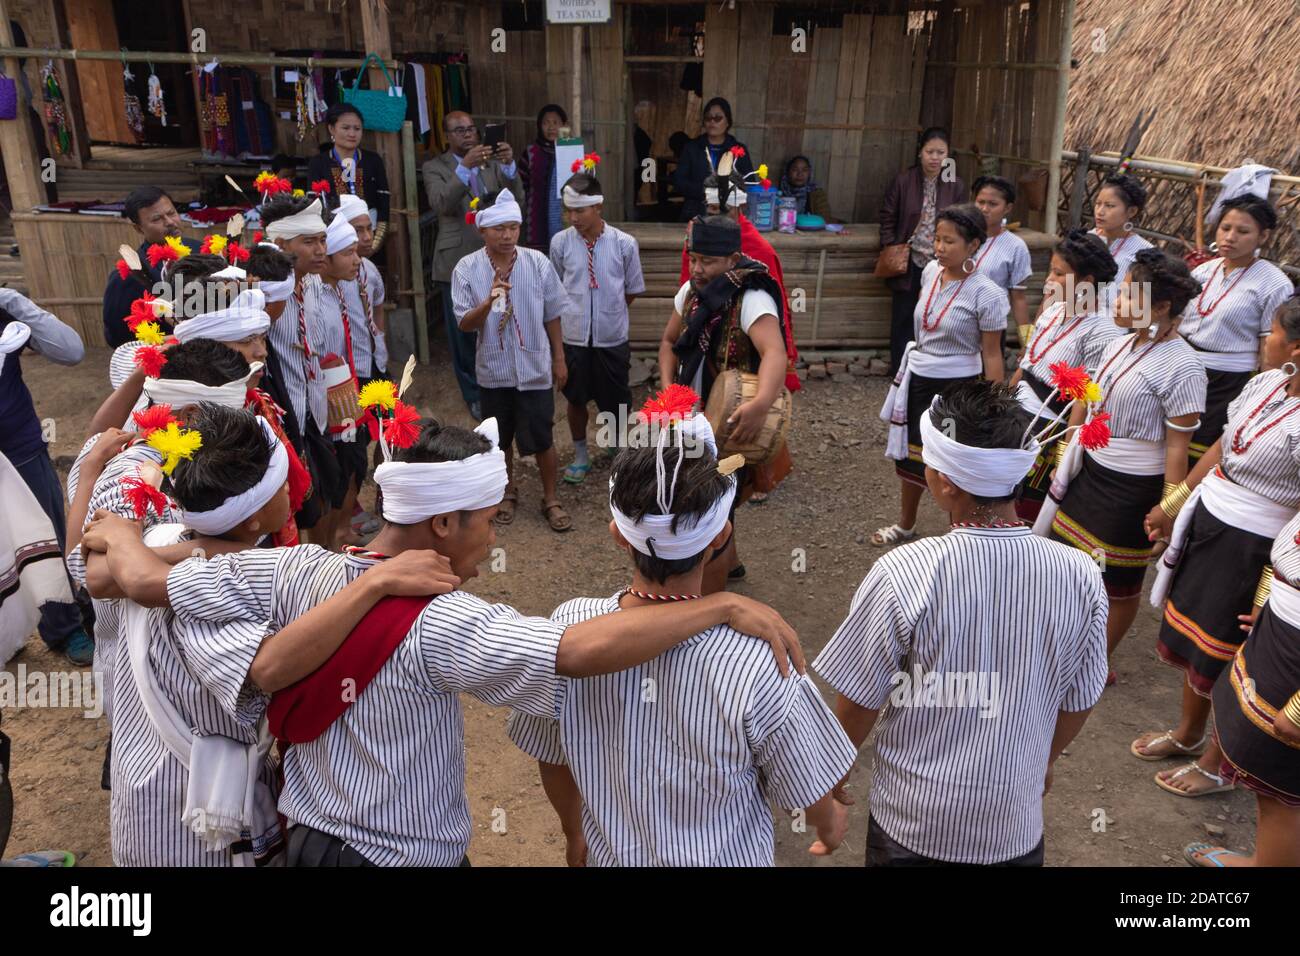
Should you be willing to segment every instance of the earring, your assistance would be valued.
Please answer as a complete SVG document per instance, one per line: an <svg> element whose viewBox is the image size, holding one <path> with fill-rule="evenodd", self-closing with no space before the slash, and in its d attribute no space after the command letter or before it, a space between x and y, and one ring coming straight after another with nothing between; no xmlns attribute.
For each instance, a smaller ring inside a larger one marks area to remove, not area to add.
<svg viewBox="0 0 1300 956"><path fill-rule="evenodd" d="M1158 331L1158 327L1156 323L1152 323L1149 327L1148 334L1148 338L1153 340L1157 337Z"/></svg>
<svg viewBox="0 0 1300 956"><path fill-rule="evenodd" d="M973 257L969 257L963 262L962 266L963 272L968 275L972 274L978 265Z"/></svg>
<svg viewBox="0 0 1300 956"><path fill-rule="evenodd" d="M1212 253L1217 254L1218 249L1217 245L1217 241L1213 241L1208 245L1208 250Z"/></svg>
<svg viewBox="0 0 1300 956"><path fill-rule="evenodd" d="M1294 377L1299 369L1296 364L1296 363L1288 361L1281 366L1281 369L1286 377Z"/></svg>
<svg viewBox="0 0 1300 956"><path fill-rule="evenodd" d="M1255 258L1260 258L1262 254L1262 250L1260 247L1256 247L1253 254Z"/></svg>
<svg viewBox="0 0 1300 956"><path fill-rule="evenodd" d="M1126 221L1123 226L1123 230L1127 233L1132 231L1134 227L1132 221Z"/></svg>
<svg viewBox="0 0 1300 956"><path fill-rule="evenodd" d="M1007 225L1007 219L1008 218L1004 217L1001 220L1001 226L1004 227Z"/></svg>

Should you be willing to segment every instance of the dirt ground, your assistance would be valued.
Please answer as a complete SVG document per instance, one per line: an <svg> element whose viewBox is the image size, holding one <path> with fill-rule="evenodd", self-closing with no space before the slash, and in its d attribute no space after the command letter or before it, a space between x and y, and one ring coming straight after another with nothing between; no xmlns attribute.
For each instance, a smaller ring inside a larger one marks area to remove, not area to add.
<svg viewBox="0 0 1300 956"><path fill-rule="evenodd" d="M848 608L851 596L878 553L868 541L871 531L896 519L897 487L891 466L882 455L884 429L876 414L885 392L884 378L862 378L849 383L809 382L797 398L791 444L796 470L765 504L740 509L737 535L748 576L736 589L776 607L797 628L809 659L828 641ZM1051 865L1134 866L1182 865L1181 849L1190 842L1207 839L1207 827L1224 834L1209 839L1243 851L1253 847L1254 800L1245 792L1190 799L1165 794L1151 782L1159 765L1130 756L1129 744L1141 731L1172 726L1178 713L1180 676L1158 663L1153 652L1159 618L1144 600L1137 623L1116 655L1119 684L1107 690L1080 736L1058 763L1053 790L1045 800L1047 861ZM108 793L98 788L107 721L85 719L79 710L25 707L6 710L2 729L13 738L14 827L7 854L54 847L74 851L84 865L111 865L108 829ZM549 531L538 512L540 485L535 467L523 468L517 520L498 536L506 567L497 573L486 566L468 589L488 599L509 602L526 613L545 615L570 596L611 594L628 581L624 558L609 541L604 472L594 472L582 486L561 485L561 499L574 518L574 530L562 536ZM465 698L467 785L475 827L470 856L475 865L563 865L564 843L532 762L505 737L506 712ZM80 367L65 370L28 353L22 364L41 416L57 427L51 453L63 475L84 439L90 418L107 389L107 349L91 349ZM817 861L805 852L812 834L795 832L778 810L777 863L798 866L859 866L864 858L870 745L860 755L851 790L858 796L847 841L832 858ZM434 365L420 371L413 397L423 413L471 425L446 362L436 355ZM7 667L62 671L72 667L34 638ZM929 502L922 507L922 531L941 534L944 518ZM561 464L570 459L571 445L558 402L556 436ZM806 549L806 571L792 571L795 548ZM1096 831L1104 811L1104 832Z"/></svg>

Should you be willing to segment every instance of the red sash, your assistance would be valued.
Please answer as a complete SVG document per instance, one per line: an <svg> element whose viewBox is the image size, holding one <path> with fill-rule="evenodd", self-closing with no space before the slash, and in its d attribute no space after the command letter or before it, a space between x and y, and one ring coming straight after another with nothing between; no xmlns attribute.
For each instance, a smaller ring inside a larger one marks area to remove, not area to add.
<svg viewBox="0 0 1300 956"><path fill-rule="evenodd" d="M323 734L360 695L392 655L430 601L429 597L390 596L381 600L361 620L327 662L310 675L274 694L267 712L270 731L277 739L293 744L311 742Z"/></svg>

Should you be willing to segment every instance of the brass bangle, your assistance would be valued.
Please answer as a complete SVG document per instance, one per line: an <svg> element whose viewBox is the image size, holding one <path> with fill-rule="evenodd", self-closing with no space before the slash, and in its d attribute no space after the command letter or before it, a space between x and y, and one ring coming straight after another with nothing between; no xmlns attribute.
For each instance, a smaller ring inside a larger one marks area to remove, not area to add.
<svg viewBox="0 0 1300 956"><path fill-rule="evenodd" d="M1300 726L1300 691L1297 691L1280 710L1294 725Z"/></svg>
<svg viewBox="0 0 1300 956"><path fill-rule="evenodd" d="M1022 349L1027 349L1032 338L1035 327L1032 323L1018 326L1018 333L1020 342Z"/></svg>
<svg viewBox="0 0 1300 956"><path fill-rule="evenodd" d="M1179 513L1192 493L1185 481L1175 486L1171 486L1169 482L1165 482L1165 494L1160 503L1160 508L1169 518L1175 518Z"/></svg>
<svg viewBox="0 0 1300 956"><path fill-rule="evenodd" d="M1261 572L1253 602L1254 607L1263 607L1267 601L1270 594L1274 575L1273 569L1271 565L1266 565Z"/></svg>

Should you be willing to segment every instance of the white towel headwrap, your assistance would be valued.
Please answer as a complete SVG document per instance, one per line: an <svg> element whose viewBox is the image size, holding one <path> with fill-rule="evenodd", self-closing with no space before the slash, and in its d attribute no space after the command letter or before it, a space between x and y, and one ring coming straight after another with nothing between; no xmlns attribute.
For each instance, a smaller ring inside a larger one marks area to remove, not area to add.
<svg viewBox="0 0 1300 956"><path fill-rule="evenodd" d="M339 206L336 212L336 217L341 217L349 222L363 216L369 218L369 208L364 200L354 194L343 194L340 198Z"/></svg>
<svg viewBox="0 0 1300 956"><path fill-rule="evenodd" d="M355 229L347 219L340 215L336 215L331 221L326 230L326 253L332 255L340 252L358 243L358 237Z"/></svg>
<svg viewBox="0 0 1300 956"><path fill-rule="evenodd" d="M202 512L181 510L186 527L206 535L221 535L231 530L256 513L269 502L285 483L288 473L288 458L286 450L266 420L259 417L258 421L271 452L271 458L266 472L256 485L241 493L228 498L217 508Z"/></svg>
<svg viewBox="0 0 1300 956"><path fill-rule="evenodd" d="M587 195L579 193L566 184L562 193L564 206L568 208L584 208L604 203L604 195Z"/></svg>
<svg viewBox="0 0 1300 956"><path fill-rule="evenodd" d="M295 214L276 221L266 227L266 236L271 239L289 239L307 235L318 235L326 232L327 228L322 216L322 206L320 198L316 198L303 210Z"/></svg>
<svg viewBox="0 0 1300 956"><path fill-rule="evenodd" d="M260 280L257 287L264 293L267 304L286 302L292 294L296 283L296 276L292 271L284 280Z"/></svg>
<svg viewBox="0 0 1300 956"><path fill-rule="evenodd" d="M262 362L254 362L246 376L221 386L208 386L190 380L146 378L143 387L144 394L152 404L170 404L175 410L187 405L208 402L236 409L244 409L250 380L264 367Z"/></svg>
<svg viewBox="0 0 1300 956"><path fill-rule="evenodd" d="M441 514L486 508L501 503L508 480L504 454L498 446L499 438L496 418L485 419L476 429L476 433L488 439L492 449L462 460L426 463L387 461L375 470L374 478L383 493L382 510L384 519L399 524L415 524Z"/></svg>
<svg viewBox="0 0 1300 956"><path fill-rule="evenodd" d="M1032 468L1040 450L1037 441L1031 441L1028 448L985 448L965 445L947 436L931 422L932 415L928 411L920 416L920 427L922 438L922 457L925 464L943 474L963 491L981 497L995 498L1010 495ZM938 400L937 395L931 409Z"/></svg>
<svg viewBox="0 0 1300 956"><path fill-rule="evenodd" d="M509 223L522 223L522 213L518 204L510 190L505 187L498 195L493 205L478 212L475 221L478 228L484 228Z"/></svg>
<svg viewBox="0 0 1300 956"><path fill-rule="evenodd" d="M234 265L230 265L212 274L210 278L218 279L241 280L247 279L247 272L241 267Z"/></svg>
<svg viewBox="0 0 1300 956"><path fill-rule="evenodd" d="M226 308L200 314L176 324L174 334L182 344L195 339L204 338L222 342L237 342L254 335L267 333L272 322L265 310L266 296L262 289L255 288L241 291Z"/></svg>

